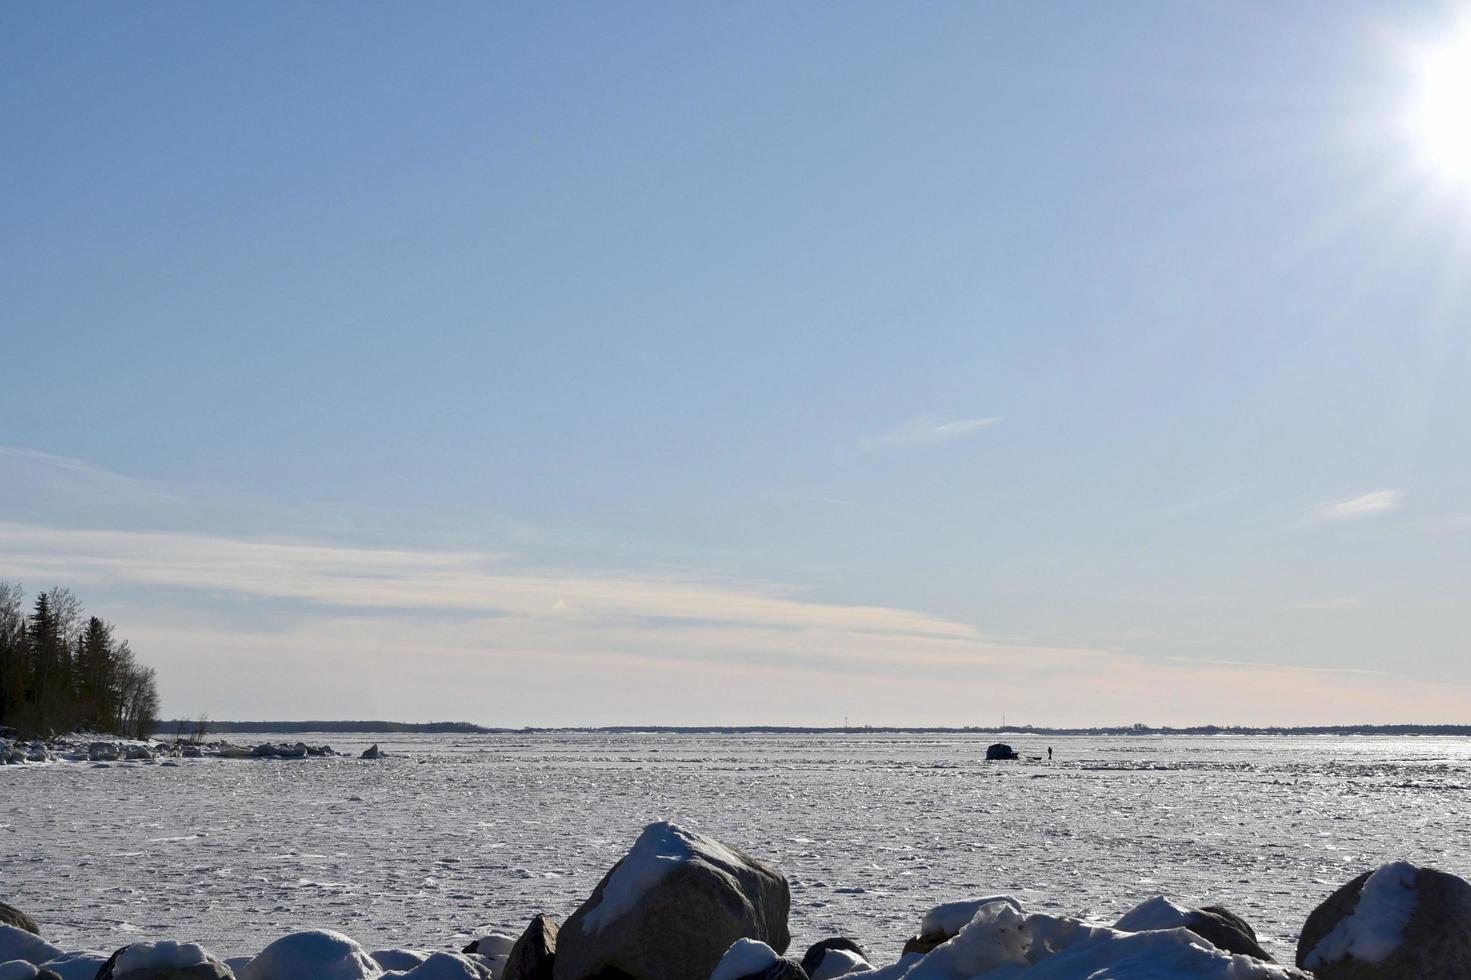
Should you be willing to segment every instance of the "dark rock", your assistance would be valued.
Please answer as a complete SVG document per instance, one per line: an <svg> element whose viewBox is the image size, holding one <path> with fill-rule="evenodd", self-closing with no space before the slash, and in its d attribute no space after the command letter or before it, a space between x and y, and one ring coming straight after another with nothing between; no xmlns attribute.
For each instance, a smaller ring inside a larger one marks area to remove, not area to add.
<svg viewBox="0 0 1471 980"><path fill-rule="evenodd" d="M1014 760L1019 757L1017 752L1009 745L1005 743L996 743L989 746L986 751L986 758L989 761L1000 760Z"/></svg>
<svg viewBox="0 0 1471 980"><path fill-rule="evenodd" d="M801 966L809 976L816 972L827 952L834 949L843 950L854 953L867 962L872 962L872 956L868 950L855 940L845 937L835 937L820 941L812 945L802 957Z"/></svg>
<svg viewBox="0 0 1471 980"><path fill-rule="evenodd" d="M383 758L387 755L380 750L378 745L375 742L371 747L363 752L360 757L362 759L372 759L374 760Z"/></svg>
<svg viewBox="0 0 1471 980"><path fill-rule="evenodd" d="M648 825L631 851L604 876L589 899L560 927L553 969L554 980L590 980L626 976L641 980L696 980L707 977L736 939L748 938L763 942L781 954L791 942L787 924L790 896L786 880L778 871L738 850L666 823Z"/></svg>
<svg viewBox="0 0 1471 980"><path fill-rule="evenodd" d="M912 953L926 954L951 939L953 934L942 932L933 932L913 935L904 944L901 955L908 955Z"/></svg>
<svg viewBox="0 0 1471 980"><path fill-rule="evenodd" d="M1209 941L1219 949L1229 952L1246 955L1270 963L1276 961L1258 945L1255 931L1243 920L1221 907L1210 907L1190 910L1185 921L1185 928Z"/></svg>
<svg viewBox="0 0 1471 980"><path fill-rule="evenodd" d="M786 958L779 958L762 970L735 979L738 980L810 980L809 975L798 963Z"/></svg>
<svg viewBox="0 0 1471 980"><path fill-rule="evenodd" d="M557 940L559 929L557 923L546 915L540 914L533 918L527 928L514 944L501 971L498 980L553 980Z"/></svg>
<svg viewBox="0 0 1471 980"><path fill-rule="evenodd" d="M13 926L39 936L40 932L38 925L30 915L4 902L0 902L0 923Z"/></svg>
<svg viewBox="0 0 1471 980"><path fill-rule="evenodd" d="M1359 875L1333 893L1310 915L1301 932L1296 953L1296 964L1323 980L1449 980L1471 977L1471 884L1456 875L1406 864L1393 864ZM1413 907L1398 945L1376 961L1355 954L1353 949L1334 949L1335 943L1325 943L1340 924L1355 913L1367 890L1375 903L1413 900Z"/></svg>

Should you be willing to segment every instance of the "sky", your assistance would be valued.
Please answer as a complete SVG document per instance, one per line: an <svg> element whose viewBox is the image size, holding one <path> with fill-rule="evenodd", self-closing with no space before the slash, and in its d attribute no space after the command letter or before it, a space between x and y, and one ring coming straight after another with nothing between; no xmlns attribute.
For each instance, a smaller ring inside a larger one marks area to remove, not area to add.
<svg viewBox="0 0 1471 980"><path fill-rule="evenodd" d="M166 717L454 719L510 727L608 724L993 725L1471 723L1471 92L1425 123L1427 73L1471 21L1452 4L1236 3L388 4L7 4L0 21L0 580L73 590L157 669Z"/></svg>

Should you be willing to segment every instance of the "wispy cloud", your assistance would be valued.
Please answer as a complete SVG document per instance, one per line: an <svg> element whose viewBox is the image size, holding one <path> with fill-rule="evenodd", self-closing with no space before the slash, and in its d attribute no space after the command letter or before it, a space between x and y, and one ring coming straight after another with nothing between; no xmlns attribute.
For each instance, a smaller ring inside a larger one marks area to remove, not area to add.
<svg viewBox="0 0 1471 980"><path fill-rule="evenodd" d="M1315 522L1333 522L1359 519L1393 511L1400 507L1404 494L1398 490L1382 490L1368 493L1348 499L1325 504L1313 509L1308 516L1309 520Z"/></svg>
<svg viewBox="0 0 1471 980"><path fill-rule="evenodd" d="M946 413L925 413L878 434L862 439L859 447L866 452L871 452L940 445L963 439L997 424L1003 419L999 416L957 419Z"/></svg>

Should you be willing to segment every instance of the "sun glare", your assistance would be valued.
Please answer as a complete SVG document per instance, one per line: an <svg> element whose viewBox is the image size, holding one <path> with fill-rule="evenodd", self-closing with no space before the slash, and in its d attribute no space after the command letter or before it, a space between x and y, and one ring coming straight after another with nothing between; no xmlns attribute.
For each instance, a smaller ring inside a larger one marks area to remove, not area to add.
<svg viewBox="0 0 1471 980"><path fill-rule="evenodd" d="M1417 137L1431 164L1446 176L1471 185L1471 27L1461 29L1453 41L1426 52L1419 66L1419 88L1411 119Z"/></svg>

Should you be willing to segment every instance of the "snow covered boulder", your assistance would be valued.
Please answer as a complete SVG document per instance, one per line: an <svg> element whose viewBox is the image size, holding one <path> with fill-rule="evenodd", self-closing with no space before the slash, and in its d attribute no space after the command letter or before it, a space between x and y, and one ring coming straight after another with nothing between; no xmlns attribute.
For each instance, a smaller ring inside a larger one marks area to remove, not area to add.
<svg viewBox="0 0 1471 980"><path fill-rule="evenodd" d="M1184 928L1127 933L1064 917L1026 913L1005 901L985 904L957 935L928 954L907 956L898 964L864 975L864 980L987 980L992 977L1008 980L1081 980L1085 978L1120 980L1306 980L1302 972L1219 950Z"/></svg>
<svg viewBox="0 0 1471 980"><path fill-rule="evenodd" d="M274 941L239 972L239 980L370 980L381 976L383 972L376 962L353 940L339 933L325 930L314 930L290 934Z"/></svg>
<svg viewBox="0 0 1471 980"><path fill-rule="evenodd" d="M138 943L121 948L112 955L97 972L95 980L235 980L235 975L228 966L197 944L165 941L156 943Z"/></svg>
<svg viewBox="0 0 1471 980"><path fill-rule="evenodd" d="M497 980L552 980L559 929L555 921L543 913L533 918L527 928L514 944L507 957L503 968L497 972Z"/></svg>
<svg viewBox="0 0 1471 980"><path fill-rule="evenodd" d="M45 941L30 931L13 926L0 924L0 963L21 960L38 965L63 954L63 950Z"/></svg>
<svg viewBox="0 0 1471 980"><path fill-rule="evenodd" d="M60 980L57 974L47 969L23 960L0 961L0 980Z"/></svg>
<svg viewBox="0 0 1471 980"><path fill-rule="evenodd" d="M94 980L100 970L105 964L109 957L104 954L91 951L76 951L69 952L39 965L53 972L62 980Z"/></svg>
<svg viewBox="0 0 1471 980"><path fill-rule="evenodd" d="M39 927L33 918L24 912L0 900L0 923L22 929L35 935L40 935Z"/></svg>
<svg viewBox="0 0 1471 980"><path fill-rule="evenodd" d="M490 980L493 976L491 969L471 958L472 954L458 954L435 952L409 970L384 973L381 980L448 980Z"/></svg>
<svg viewBox="0 0 1471 980"><path fill-rule="evenodd" d="M749 939L737 939L725 953L710 976L710 980L810 980L801 966L778 955L772 948L761 942Z"/></svg>
<svg viewBox="0 0 1471 980"><path fill-rule="evenodd" d="M980 908L995 902L1002 902L1021 912L1021 906L1013 897L1002 895L996 895L977 899L941 904L930 909L923 918L918 933L908 939L902 950L903 956L914 953L925 954L957 935L973 918Z"/></svg>
<svg viewBox="0 0 1471 980"><path fill-rule="evenodd" d="M373 951L368 955L386 971L408 971L422 963L428 958L428 954L420 951L394 948Z"/></svg>
<svg viewBox="0 0 1471 980"><path fill-rule="evenodd" d="M1394 863L1360 875L1336 891L1310 915L1300 935L1296 962L1323 980L1399 980L1471 977L1471 884L1454 875L1405 863Z"/></svg>
<svg viewBox="0 0 1471 980"><path fill-rule="evenodd" d="M626 977L632 980L693 980L708 977L735 940L746 938L762 941L781 954L791 942L787 922L790 898L787 882L778 871L734 848L663 821L646 827L629 853L606 874L587 901L565 922L559 933L553 972L555 980L592 980L599 977Z"/></svg>
<svg viewBox="0 0 1471 980"><path fill-rule="evenodd" d="M855 940L845 937L836 937L819 941L811 946L802 957L801 964L810 977L814 977L820 972L829 977L834 977L857 971L853 967L870 964L872 957L868 950ZM841 972L831 972L840 965L849 968ZM832 963L828 963L829 953L833 956Z"/></svg>
<svg viewBox="0 0 1471 980"><path fill-rule="evenodd" d="M1251 956L1265 962L1274 962L1273 958L1260 947L1254 930L1244 920L1220 907L1186 909L1176 905L1161 895L1143 903L1127 913L1113 926L1115 930L1123 932L1140 932L1179 928L1184 928L1209 941L1217 948L1228 952Z"/></svg>

